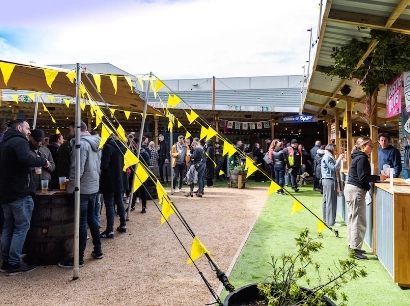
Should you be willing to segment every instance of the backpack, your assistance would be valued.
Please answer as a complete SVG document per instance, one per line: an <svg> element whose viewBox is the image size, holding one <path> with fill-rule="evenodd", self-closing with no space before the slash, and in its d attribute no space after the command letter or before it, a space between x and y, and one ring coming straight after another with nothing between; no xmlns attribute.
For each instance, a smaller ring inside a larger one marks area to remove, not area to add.
<svg viewBox="0 0 410 306"><path fill-rule="evenodd" d="M294 166L295 162L294 161L294 148L290 147L288 147L287 150L288 154L286 155L288 155L287 160L288 158L288 164L290 167ZM291 148L291 153L290 151Z"/></svg>

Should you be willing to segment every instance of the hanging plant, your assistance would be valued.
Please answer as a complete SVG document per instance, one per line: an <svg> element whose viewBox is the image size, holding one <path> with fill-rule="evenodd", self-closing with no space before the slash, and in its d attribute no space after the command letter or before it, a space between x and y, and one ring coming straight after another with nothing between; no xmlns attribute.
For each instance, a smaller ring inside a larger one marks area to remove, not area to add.
<svg viewBox="0 0 410 306"><path fill-rule="evenodd" d="M335 47L331 56L335 61L335 65L330 66L329 76L337 76L343 79L356 79L358 84L362 86L365 93L370 95L377 89L379 85L388 83L397 73L410 70L410 35L406 35L389 31L375 30L370 30L370 38L365 38L361 41L354 39L350 40L346 45L340 48ZM378 43L376 47L366 60L364 64L356 69L356 65L368 49L371 40L377 40Z"/></svg>

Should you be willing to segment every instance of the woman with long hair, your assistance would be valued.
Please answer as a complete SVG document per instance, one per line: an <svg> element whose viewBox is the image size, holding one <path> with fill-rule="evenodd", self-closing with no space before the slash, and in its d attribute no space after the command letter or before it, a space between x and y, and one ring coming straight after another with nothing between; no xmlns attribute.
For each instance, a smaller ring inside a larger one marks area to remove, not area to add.
<svg viewBox="0 0 410 306"><path fill-rule="evenodd" d="M337 197L337 190L338 178L335 172L341 167L341 160L345 158L344 153L340 154L337 160L335 158L336 150L336 146L333 144L328 144L325 148L324 156L322 157L321 164L321 174L323 190L322 210L323 214L323 219L328 226L339 226L340 224L336 223Z"/></svg>
<svg viewBox="0 0 410 306"><path fill-rule="evenodd" d="M364 255L365 251L361 250L366 230L366 203L365 199L366 193L370 188L370 182L374 182L378 180L385 180L388 176L380 175L371 175L371 170L370 163L367 156L372 152L373 146L371 138L362 136L358 138L351 154L352 161L349 169L348 178L344 191L345 199L349 209L348 226L348 248L349 252L353 252L353 256L357 259L369 259Z"/></svg>

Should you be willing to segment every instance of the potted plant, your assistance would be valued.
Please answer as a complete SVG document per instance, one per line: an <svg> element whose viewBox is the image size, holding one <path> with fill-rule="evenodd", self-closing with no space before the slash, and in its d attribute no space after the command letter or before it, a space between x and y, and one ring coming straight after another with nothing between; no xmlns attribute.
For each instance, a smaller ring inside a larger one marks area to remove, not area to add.
<svg viewBox="0 0 410 306"><path fill-rule="evenodd" d="M331 306L336 305L333 301L341 300L340 305L344 305L348 298L343 292L339 292L342 285L351 280L355 280L368 274L362 269L360 269L355 259L351 257L345 260L340 260L335 264L333 268L325 268L328 270L326 277L322 278L322 272L321 265L313 260L312 254L320 251L323 247L322 243L317 241L309 236L309 229L304 229L296 239L297 252L291 255L272 256L270 264L271 268L271 273L267 278L266 282L247 285L229 294L224 301L224 306L238 306L253 305L261 306L265 305L270 306L299 305L327 305ZM311 288L312 289L303 288L302 283Z"/></svg>

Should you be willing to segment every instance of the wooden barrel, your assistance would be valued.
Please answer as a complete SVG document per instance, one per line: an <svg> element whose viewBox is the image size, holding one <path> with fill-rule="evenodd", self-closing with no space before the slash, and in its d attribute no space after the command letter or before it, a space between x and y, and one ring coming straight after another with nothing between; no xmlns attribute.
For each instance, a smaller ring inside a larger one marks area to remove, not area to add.
<svg viewBox="0 0 410 306"><path fill-rule="evenodd" d="M31 226L26 238L25 247L27 262L31 264L42 265L54 265L63 259L72 256L74 243L74 203L70 201L71 196L65 192L60 192L54 193L50 192L46 194L37 193L31 221Z"/></svg>
<svg viewBox="0 0 410 306"><path fill-rule="evenodd" d="M158 196L155 183L150 179L148 179L146 185L149 194L147 194L147 200L156 199L158 199ZM154 174L159 181L160 178L159 167L157 166L151 166L149 167L151 171Z"/></svg>
<svg viewBox="0 0 410 306"><path fill-rule="evenodd" d="M238 183L238 176L241 176L242 178L242 186L240 186L240 188L244 188L247 181L247 176L246 178L247 172L247 170L230 170L230 185L234 184L234 185Z"/></svg>

